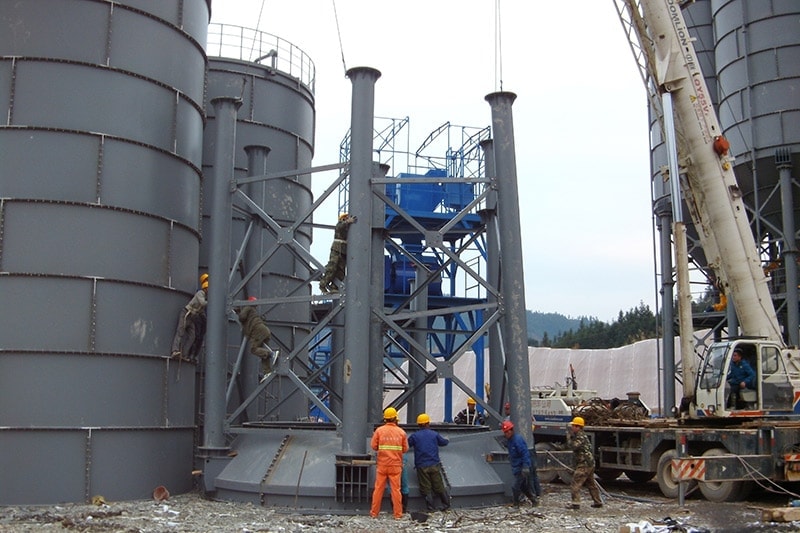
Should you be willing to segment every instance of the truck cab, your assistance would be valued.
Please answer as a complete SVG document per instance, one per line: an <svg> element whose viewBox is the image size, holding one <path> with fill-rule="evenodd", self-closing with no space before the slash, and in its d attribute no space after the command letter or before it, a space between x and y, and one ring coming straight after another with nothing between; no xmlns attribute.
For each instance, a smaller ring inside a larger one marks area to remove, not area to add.
<svg viewBox="0 0 800 533"><path fill-rule="evenodd" d="M792 357L797 358L797 353L787 350L776 343L761 339L746 338L714 343L709 348L697 377L694 406L691 414L695 417L724 416L741 417L785 416L799 412L795 397L793 381L797 379L797 372L792 361ZM752 388L748 387L737 391L728 381L732 364L732 355L735 350L740 350L743 360L747 362L756 375Z"/></svg>

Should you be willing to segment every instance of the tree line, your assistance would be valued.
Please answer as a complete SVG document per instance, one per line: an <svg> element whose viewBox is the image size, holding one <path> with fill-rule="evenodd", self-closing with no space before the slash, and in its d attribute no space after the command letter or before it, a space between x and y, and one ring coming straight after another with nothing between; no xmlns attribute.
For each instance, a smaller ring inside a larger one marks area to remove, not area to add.
<svg viewBox="0 0 800 533"><path fill-rule="evenodd" d="M602 349L620 347L645 339L658 337L660 329L660 320L646 304L640 302L639 306L626 312L620 311L616 320L610 323L606 323L593 317L582 317L578 319L566 319L577 321L577 327L571 327L565 331L559 331L551 337L548 331L544 331L539 339L529 336L528 345L558 348L587 349Z"/></svg>

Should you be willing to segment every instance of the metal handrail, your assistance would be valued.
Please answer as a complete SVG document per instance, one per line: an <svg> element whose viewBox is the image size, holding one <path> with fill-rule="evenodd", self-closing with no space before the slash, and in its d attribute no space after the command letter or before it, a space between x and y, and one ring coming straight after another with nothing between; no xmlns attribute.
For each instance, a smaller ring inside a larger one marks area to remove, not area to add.
<svg viewBox="0 0 800 533"><path fill-rule="evenodd" d="M308 55L292 43L274 35L253 29L223 24L213 23L209 25L206 50L208 55L212 57L220 57L258 63L269 60L269 68L289 75L297 79L313 93L315 89L315 65Z"/></svg>

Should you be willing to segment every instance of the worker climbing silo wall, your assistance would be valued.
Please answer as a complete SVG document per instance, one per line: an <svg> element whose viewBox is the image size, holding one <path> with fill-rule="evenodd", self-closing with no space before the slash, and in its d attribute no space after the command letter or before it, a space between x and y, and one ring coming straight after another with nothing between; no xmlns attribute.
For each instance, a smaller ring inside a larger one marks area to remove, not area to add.
<svg viewBox="0 0 800 533"><path fill-rule="evenodd" d="M215 175L210 171L212 149L216 142L213 124L216 119L210 101L219 97L241 97L236 126L234 174L237 180L255 174L273 173L311 167L314 145L315 112L314 107L314 66L309 57L294 45L278 37L259 31L234 26L211 24L209 31L208 44L209 66L206 110L209 122L205 135L204 166L206 176ZM310 174L306 174L250 183L240 188L268 215L283 227L289 226L310 210L313 200ZM310 295L310 287L307 282L308 268L303 260L284 246L279 246L269 257L259 275L249 280L239 294L232 294L232 300L246 300L248 296L267 298ZM243 274L252 270L260 257L275 247L277 239L264 223L251 216L252 211L240 197L234 195L231 259L232 263L251 221L257 221L240 264L235 267L233 285L240 284ZM272 332L271 346L286 354L309 332L310 306L307 301L299 303L263 304L258 309L265 317ZM301 394L293 394L292 400L259 406L258 419L293 421L308 416L308 402ZM258 360L245 352L242 380L237 381L248 391L257 381ZM242 337L241 329L231 314L228 342L231 367ZM298 244L308 251L312 240L311 218L294 234ZM270 385L266 397L281 400L282 391L295 389L281 377ZM205 196L203 214L205 224L209 216L209 200ZM201 249L201 264L206 264L207 249L205 245ZM305 373L301 366L293 366L294 372L301 376ZM254 412L248 411L251 422Z"/></svg>
<svg viewBox="0 0 800 533"><path fill-rule="evenodd" d="M96 0L22 0L0 3L0 107L4 118L0 130L0 288L3 310L0 325L0 504L37 504L86 501L98 494L109 500L147 498L159 484L176 494L190 489L194 432L194 366L170 359L170 346L179 311L196 289L199 246L205 45L211 0L108 1Z"/></svg>

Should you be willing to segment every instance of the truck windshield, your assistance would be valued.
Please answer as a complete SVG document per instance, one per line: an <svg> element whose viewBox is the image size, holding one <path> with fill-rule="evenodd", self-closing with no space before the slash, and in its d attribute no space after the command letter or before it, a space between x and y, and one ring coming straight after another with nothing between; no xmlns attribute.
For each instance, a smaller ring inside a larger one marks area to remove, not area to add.
<svg viewBox="0 0 800 533"><path fill-rule="evenodd" d="M727 345L716 345L711 347L705 359L699 378L699 387L702 389L716 389L720 384L723 377L723 371L725 360L725 355L727 351Z"/></svg>

